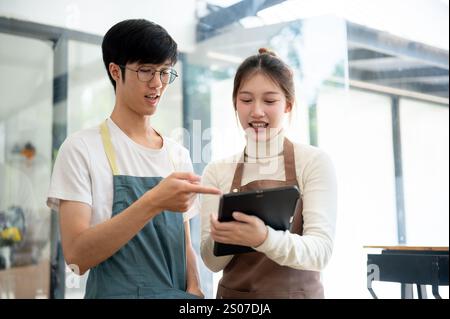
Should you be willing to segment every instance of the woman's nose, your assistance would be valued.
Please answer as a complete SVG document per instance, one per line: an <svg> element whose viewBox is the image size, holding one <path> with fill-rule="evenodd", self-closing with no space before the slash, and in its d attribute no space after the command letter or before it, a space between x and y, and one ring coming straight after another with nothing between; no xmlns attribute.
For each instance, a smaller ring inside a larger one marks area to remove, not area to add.
<svg viewBox="0 0 450 319"><path fill-rule="evenodd" d="M259 102L255 102L251 110L251 115L255 117L263 117L264 115L264 111L262 106Z"/></svg>

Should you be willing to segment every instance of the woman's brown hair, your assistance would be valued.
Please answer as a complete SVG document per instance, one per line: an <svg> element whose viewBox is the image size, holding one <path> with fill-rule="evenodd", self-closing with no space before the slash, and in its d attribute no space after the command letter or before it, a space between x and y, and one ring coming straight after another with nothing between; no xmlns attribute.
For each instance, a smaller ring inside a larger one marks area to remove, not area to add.
<svg viewBox="0 0 450 319"><path fill-rule="evenodd" d="M251 56L244 60L238 68L234 79L233 98L233 105L236 110L236 106L237 94L243 82L250 76L256 73L260 73L265 75L272 79L282 90L285 95L287 102L293 107L295 99L295 90L294 86L293 73L289 66L285 63L271 51L265 48L261 48L257 51L260 53Z"/></svg>

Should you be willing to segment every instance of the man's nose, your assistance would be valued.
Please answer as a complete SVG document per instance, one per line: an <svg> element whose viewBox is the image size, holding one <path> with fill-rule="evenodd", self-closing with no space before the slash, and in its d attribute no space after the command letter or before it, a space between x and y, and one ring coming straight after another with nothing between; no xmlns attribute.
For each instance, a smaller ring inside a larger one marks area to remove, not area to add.
<svg viewBox="0 0 450 319"><path fill-rule="evenodd" d="M163 84L161 80L160 73L161 75L160 71L155 71L153 78L148 82L148 85L152 88L160 88L164 85Z"/></svg>

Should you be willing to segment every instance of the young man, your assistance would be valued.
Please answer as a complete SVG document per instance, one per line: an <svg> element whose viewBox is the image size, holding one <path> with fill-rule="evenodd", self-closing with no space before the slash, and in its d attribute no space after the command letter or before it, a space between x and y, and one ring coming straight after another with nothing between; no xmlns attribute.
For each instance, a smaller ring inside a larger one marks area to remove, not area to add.
<svg viewBox="0 0 450 319"><path fill-rule="evenodd" d="M192 164L187 150L155 131L149 121L157 109L158 103L168 85L176 79L177 75L173 67L177 59L177 45L163 27L145 20L126 20L115 25L105 35L102 45L104 63L115 90L116 102L111 116L99 126L72 134L61 146L54 168L48 199L48 206L59 211L63 251L67 263L82 274L90 269L85 298L187 298L202 297L196 264L195 254L191 245L188 220L194 214L196 193L221 194L218 189L199 186L199 177L192 173Z"/></svg>

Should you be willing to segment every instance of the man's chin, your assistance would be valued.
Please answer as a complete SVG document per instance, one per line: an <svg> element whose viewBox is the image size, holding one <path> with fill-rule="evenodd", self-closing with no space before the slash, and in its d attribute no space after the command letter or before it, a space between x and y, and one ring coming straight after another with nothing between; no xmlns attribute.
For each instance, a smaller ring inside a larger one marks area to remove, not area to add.
<svg viewBox="0 0 450 319"><path fill-rule="evenodd" d="M140 113L141 115L148 116L154 115L157 109L157 105L153 106L150 106L152 107L147 106L141 110L140 110L139 114Z"/></svg>

